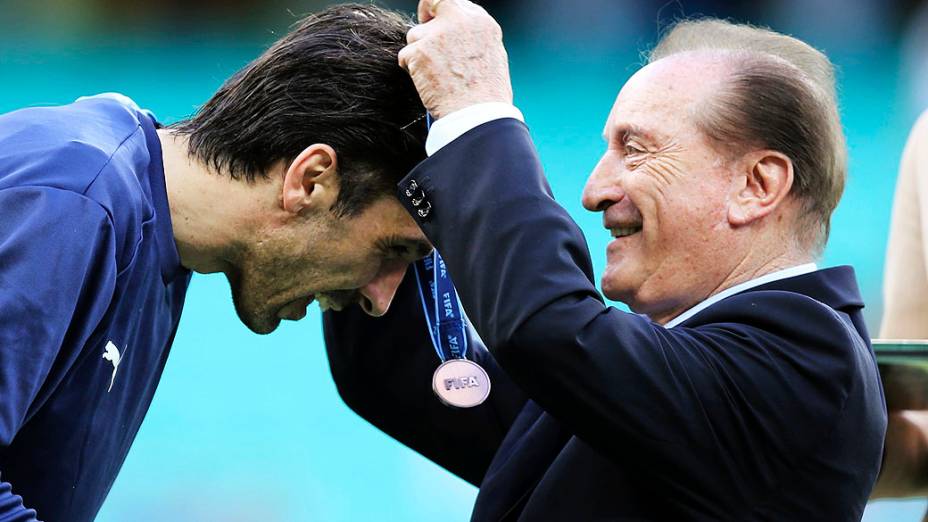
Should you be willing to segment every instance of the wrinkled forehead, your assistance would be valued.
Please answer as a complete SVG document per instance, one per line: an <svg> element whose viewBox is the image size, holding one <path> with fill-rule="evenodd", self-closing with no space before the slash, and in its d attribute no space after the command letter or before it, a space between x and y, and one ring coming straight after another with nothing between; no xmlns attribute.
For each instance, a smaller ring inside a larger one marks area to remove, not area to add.
<svg viewBox="0 0 928 522"><path fill-rule="evenodd" d="M673 135L694 130L692 116L703 103L718 94L730 69L728 62L716 54L701 52L697 53L683 53L658 60L639 69L622 87L611 110L604 132L607 137L615 132L624 132L627 128L647 130L657 137Z"/></svg>

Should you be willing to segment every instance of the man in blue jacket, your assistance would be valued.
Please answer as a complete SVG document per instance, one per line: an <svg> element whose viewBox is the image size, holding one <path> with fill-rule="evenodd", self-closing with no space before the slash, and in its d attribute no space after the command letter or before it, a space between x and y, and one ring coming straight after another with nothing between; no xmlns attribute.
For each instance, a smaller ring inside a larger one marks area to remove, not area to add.
<svg viewBox="0 0 928 522"><path fill-rule="evenodd" d="M67 106L25 109L0 116L0 482L0 521L93 521L121 466L152 399L174 337L192 271L226 273L239 317L254 332L269 333L284 319L301 319L313 297L337 307L355 295L370 314L383 314L408 263L431 249L392 192L397 181L424 157L423 109L410 79L395 60L409 25L400 15L368 6L341 6L307 17L290 33L228 81L192 118L166 129L124 96L108 95L85 98Z"/></svg>
<svg viewBox="0 0 928 522"><path fill-rule="evenodd" d="M480 8L465 0L421 1L420 20L400 55L434 121L427 143L428 158L399 185L400 198L442 256L475 328L489 350L469 350L493 383L486 402L470 409L447 409L431 393L447 398L457 389L486 390L479 370L430 379L438 363L429 339L446 318L416 312L430 291L437 301L450 302L438 268L431 287L418 271L406 280L389 315L375 320L353 311L326 314L325 321L331 369L345 402L378 427L480 488L472 519L498 520L859 520L880 466L886 420L882 388L861 312L863 306L851 267L820 269L814 262L827 240L829 220L843 189L847 164L831 65L825 56L798 40L766 30L711 20L680 23L661 40L645 66L623 86L605 125L606 152L586 184L583 206L600 213L611 237L602 287L606 297L626 302L637 315L607 307L596 290L586 245L578 227L552 197L527 129L513 103L500 27Z"/></svg>

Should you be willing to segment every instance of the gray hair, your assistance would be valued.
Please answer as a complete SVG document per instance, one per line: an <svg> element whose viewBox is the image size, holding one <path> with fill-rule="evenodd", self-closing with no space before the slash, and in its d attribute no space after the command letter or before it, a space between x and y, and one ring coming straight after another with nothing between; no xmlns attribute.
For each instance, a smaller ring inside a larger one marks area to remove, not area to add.
<svg viewBox="0 0 928 522"><path fill-rule="evenodd" d="M696 117L697 126L711 139L731 153L744 153L750 148L766 148L783 153L793 162L794 178L791 194L801 202L802 211L798 225L800 244L820 252L826 243L830 228L830 218L842 195L847 174L847 151L837 106L834 67L824 54L798 39L767 29L715 19L681 21L671 27L647 56L649 63L677 54L692 52L717 52L726 56L733 69L726 88L700 109Z"/></svg>

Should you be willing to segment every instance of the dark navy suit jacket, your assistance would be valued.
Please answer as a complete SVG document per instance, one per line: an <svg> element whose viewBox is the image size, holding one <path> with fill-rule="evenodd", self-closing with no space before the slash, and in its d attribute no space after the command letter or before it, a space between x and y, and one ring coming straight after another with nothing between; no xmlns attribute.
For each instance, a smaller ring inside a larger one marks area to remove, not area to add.
<svg viewBox="0 0 928 522"><path fill-rule="evenodd" d="M388 315L369 319L358 309L325 315L326 340L333 376L345 402L374 425L480 488L473 520L708 520L859 521L880 465L886 422L883 392L861 313L862 303L851 267L839 267L774 282L725 298L672 329L606 306L595 289L589 254L581 231L552 197L525 126L514 120L498 120L473 129L426 160L401 184L400 196L444 257L472 322L490 350L475 354L490 375L494 387L487 403L471 410L454 410L442 406L430 391L431 373L439 363L430 345L412 276L405 280ZM405 190L414 179L428 201L415 206Z"/></svg>

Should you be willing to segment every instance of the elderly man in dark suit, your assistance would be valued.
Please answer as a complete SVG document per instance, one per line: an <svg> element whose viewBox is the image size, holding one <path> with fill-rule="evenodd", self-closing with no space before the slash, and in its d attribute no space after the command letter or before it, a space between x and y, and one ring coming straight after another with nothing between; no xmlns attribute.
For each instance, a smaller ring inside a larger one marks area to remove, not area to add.
<svg viewBox="0 0 928 522"><path fill-rule="evenodd" d="M513 103L500 27L480 8L465 0L421 1L420 20L400 55L434 121L427 145L428 157L399 185L399 196L444 260L478 336L469 332L470 358L485 369L429 383L437 361L429 339L444 319L419 312L429 292L441 304L454 303L437 278L434 287L408 273L390 311L378 320L351 309L325 315L328 351L334 377L346 403L381 429L480 488L473 520L859 520L879 469L887 420L883 394L852 268L821 269L814 263L827 239L830 216L842 194L847 158L836 105L832 66L823 54L795 39L766 30L711 20L680 23L661 40L644 66L623 86L605 124L606 152L588 180L583 199L586 208L600 213L611 236L602 286L605 296L626 302L637 315L607 307L595 288L588 250L580 230L551 195L527 129ZM486 390L485 378L493 383L486 402L469 409L448 409L432 395L432 388L446 400L458 385Z"/></svg>

